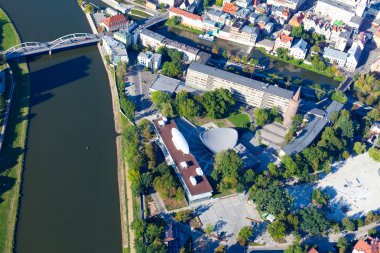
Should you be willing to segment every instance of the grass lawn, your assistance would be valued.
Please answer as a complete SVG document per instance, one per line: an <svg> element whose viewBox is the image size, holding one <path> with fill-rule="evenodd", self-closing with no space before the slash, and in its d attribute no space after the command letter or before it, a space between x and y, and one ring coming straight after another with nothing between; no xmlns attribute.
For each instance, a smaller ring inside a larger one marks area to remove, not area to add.
<svg viewBox="0 0 380 253"><path fill-rule="evenodd" d="M170 211L184 207L188 206L186 201L184 197L181 201L177 201L176 199L163 199L163 201L167 210Z"/></svg>
<svg viewBox="0 0 380 253"><path fill-rule="evenodd" d="M189 27L182 24L176 25L171 24L168 22L167 22L164 24L170 27L178 28L178 29L190 31L190 32L198 34L203 34L203 31Z"/></svg>
<svg viewBox="0 0 380 253"><path fill-rule="evenodd" d="M241 127L245 128L249 127L250 120L250 116L248 114L244 113L240 113L238 114L234 114L229 116L227 119L233 124L237 127Z"/></svg>
<svg viewBox="0 0 380 253"><path fill-rule="evenodd" d="M16 84L7 127L3 147L1 151L0 156L7 160L0 160L0 182L1 186L0 191L0 248L3 253L13 253L14 235L19 202L20 185L26 147L26 137L28 125L29 103L30 88L29 71L26 63L21 61L20 63L12 63L11 66ZM1 51L21 42L7 15L0 9L0 26L1 32L0 43Z"/></svg>
<svg viewBox="0 0 380 253"><path fill-rule="evenodd" d="M234 126L229 120L225 119L212 119L208 117L196 117L192 119L191 118L191 122L196 125L199 126L203 125L210 122L214 122L217 126L221 128L224 127L232 127Z"/></svg>
<svg viewBox="0 0 380 253"><path fill-rule="evenodd" d="M147 13L143 11L136 9L132 9L131 12L132 15L141 16L139 17L148 18L152 16Z"/></svg>

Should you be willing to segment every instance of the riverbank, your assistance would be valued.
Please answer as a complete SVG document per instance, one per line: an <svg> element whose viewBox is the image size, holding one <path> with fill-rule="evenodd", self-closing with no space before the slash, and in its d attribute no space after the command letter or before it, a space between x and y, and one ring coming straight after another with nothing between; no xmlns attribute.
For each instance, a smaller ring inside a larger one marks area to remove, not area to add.
<svg viewBox="0 0 380 253"><path fill-rule="evenodd" d="M180 24L177 25L170 22L170 18L169 20L165 22L165 25L169 27L177 28L178 29L187 31L198 34L203 34L203 31L192 28L184 25Z"/></svg>
<svg viewBox="0 0 380 253"><path fill-rule="evenodd" d="M120 212L121 218L122 246L124 253L129 252L135 253L134 244L134 235L131 229L131 223L133 219L132 197L130 184L126 178L128 168L123 159L122 143L121 136L123 131L123 127L118 93L116 85L116 79L114 71L111 71L107 62L100 44L98 44L98 49L105 68L107 73L112 99L112 104L115 128L117 156L118 187L119 191ZM93 33L97 35L97 30L93 20L89 13L85 13L87 19Z"/></svg>
<svg viewBox="0 0 380 253"><path fill-rule="evenodd" d="M0 249L5 253L9 253L13 252L14 244L14 238L18 214L20 193L26 146L26 140L28 125L28 120L30 96L30 87L29 70L25 61L21 61L17 63L10 63L10 67L13 73L13 78L16 83L9 116L7 130L5 133L4 144L0 154L1 158L0 165L0 183L2 186L0 194L0 225ZM1 51L21 42L18 34L10 19L4 11L0 8L0 18L2 34L0 43Z"/></svg>

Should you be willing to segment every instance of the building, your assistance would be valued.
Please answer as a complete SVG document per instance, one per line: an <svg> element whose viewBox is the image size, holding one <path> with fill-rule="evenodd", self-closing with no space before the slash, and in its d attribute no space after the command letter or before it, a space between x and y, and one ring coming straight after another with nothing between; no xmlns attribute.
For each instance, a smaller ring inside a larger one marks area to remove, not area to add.
<svg viewBox="0 0 380 253"><path fill-rule="evenodd" d="M170 253L179 253L180 251L180 237L178 229L176 225L172 223L171 223L166 226L165 227L165 237L164 242L167 247L167 252Z"/></svg>
<svg viewBox="0 0 380 253"><path fill-rule="evenodd" d="M165 37L157 33L151 31L147 29L142 29L140 32L140 38L141 44L145 47L149 47L149 46L157 50L159 47L164 46L163 39L164 41Z"/></svg>
<svg viewBox="0 0 380 253"><path fill-rule="evenodd" d="M223 7L223 12L228 13L234 15L236 15L238 10L239 10L239 7L234 4L230 3L225 3Z"/></svg>
<svg viewBox="0 0 380 253"><path fill-rule="evenodd" d="M201 132L199 136L202 142L209 150L215 154L220 153L218 152L229 150L227 149L232 149L236 146L238 139L238 133L236 129L230 128L214 128Z"/></svg>
<svg viewBox="0 0 380 253"><path fill-rule="evenodd" d="M269 5L280 6L285 7L290 9L295 10L299 9L301 6L305 1L306 0L267 0L267 4Z"/></svg>
<svg viewBox="0 0 380 253"><path fill-rule="evenodd" d="M241 42L238 43L254 46L256 43L256 41L259 35L259 29L255 27L250 27L252 26L245 25L241 30L241 31L238 35L237 40Z"/></svg>
<svg viewBox="0 0 380 253"><path fill-rule="evenodd" d="M330 119L335 112L339 112L343 107L344 105L334 100L326 109L323 117L316 116L312 116L306 127L302 131L295 139L285 146L284 146L280 152L280 156L284 156L285 154L292 155L299 153L310 145L319 135L325 127L330 121Z"/></svg>
<svg viewBox="0 0 380 253"><path fill-rule="evenodd" d="M215 22L225 23L225 14L224 12L214 8L209 8L211 9L207 10L207 15L209 19Z"/></svg>
<svg viewBox="0 0 380 253"><path fill-rule="evenodd" d="M127 47L128 47L132 44L133 40L133 38L132 34L127 31L128 30L121 29L120 30L114 33L114 38L122 43Z"/></svg>
<svg viewBox="0 0 380 253"><path fill-rule="evenodd" d="M272 13L274 17L274 18L279 24L284 25L290 18L291 13L290 12L289 8L281 6L276 7L272 8Z"/></svg>
<svg viewBox="0 0 380 253"><path fill-rule="evenodd" d="M161 54L150 52L152 51L147 51L145 52L140 52L137 58L139 64L144 66L148 68L153 70L157 70L160 68L161 64Z"/></svg>
<svg viewBox="0 0 380 253"><path fill-rule="evenodd" d="M203 172L194 156L190 152L189 146L185 138L179 130L173 118L169 120L164 117L152 121L156 132L161 145L160 146L166 156L166 160L168 164L173 166L180 181L184 189L188 203L191 204L211 198L213 190L209 182Z"/></svg>
<svg viewBox="0 0 380 253"><path fill-rule="evenodd" d="M352 253L380 253L380 240L377 238L376 238L369 237L365 240L360 239L355 245L353 250Z"/></svg>
<svg viewBox="0 0 380 253"><path fill-rule="evenodd" d="M101 21L101 26L108 32L113 32L123 28L127 28L128 26L129 21L126 19L124 15L120 14L106 18Z"/></svg>
<svg viewBox="0 0 380 253"><path fill-rule="evenodd" d="M184 60L188 62L190 61L194 61L198 59L198 54L200 51L199 49L189 46L183 43L166 38L161 42L168 48L176 49L177 50L184 53Z"/></svg>
<svg viewBox="0 0 380 253"><path fill-rule="evenodd" d="M340 67L344 67L346 63L347 57L347 53L327 47L324 49L323 57L327 59L328 59L331 64L335 64L339 66Z"/></svg>
<svg viewBox="0 0 380 253"><path fill-rule="evenodd" d="M339 35L339 39L336 41L335 46L334 48L341 51L344 51L346 47L351 36L352 31L344 31Z"/></svg>
<svg viewBox="0 0 380 253"><path fill-rule="evenodd" d="M252 1L253 0L237 0L236 3L236 5L242 8L246 8L251 5Z"/></svg>
<svg viewBox="0 0 380 253"><path fill-rule="evenodd" d="M345 67L352 70L356 69L356 68L358 64L362 53L362 49L358 43L356 42L354 42L349 50L348 49L347 55L347 59L345 65Z"/></svg>
<svg viewBox="0 0 380 253"><path fill-rule="evenodd" d="M289 35L288 35L282 31L280 31L277 36L274 47L273 51L274 49L275 53L277 49L280 48L290 49L294 38Z"/></svg>
<svg viewBox="0 0 380 253"><path fill-rule="evenodd" d="M297 13L290 19L289 24L290 25L296 27L300 26L301 25L304 18L304 14L303 12L299 12Z"/></svg>
<svg viewBox="0 0 380 253"><path fill-rule="evenodd" d="M128 63L129 60L127 51L125 45L120 42L108 36L103 36L102 40L103 44L103 48L106 53L110 58L110 62L116 66L119 62L123 62Z"/></svg>
<svg viewBox="0 0 380 253"><path fill-rule="evenodd" d="M291 101L293 101L293 92L282 88L238 75L219 69L194 62L192 62L187 70L186 85L193 88L206 91L218 88L224 88L231 91L237 102L259 108L270 108L277 107L284 117L284 122L289 122L293 118L287 119L290 114L293 114L294 109L296 112L298 108L291 108Z"/></svg>
<svg viewBox="0 0 380 253"><path fill-rule="evenodd" d="M178 88L182 83L180 80L162 75L158 74L156 78L152 84L150 88L150 91L155 92L153 91L158 91L165 92L171 95L172 95L176 92Z"/></svg>
<svg viewBox="0 0 380 253"><path fill-rule="evenodd" d="M156 2L148 0L147 0L145 4L146 7L153 10L157 10L157 6Z"/></svg>
<svg viewBox="0 0 380 253"><path fill-rule="evenodd" d="M306 58L307 50L308 45L307 42L302 39L300 39L294 43L291 47L289 53L294 58L303 60Z"/></svg>
<svg viewBox="0 0 380 253"><path fill-rule="evenodd" d="M194 14L178 8L172 7L171 6L169 13L169 18L171 18L177 16L181 18L181 24L185 25L194 29L202 30L203 25L203 21L201 16Z"/></svg>
<svg viewBox="0 0 380 253"><path fill-rule="evenodd" d="M340 20L344 22L345 23L349 23L349 22L353 16L354 17L356 14L352 7L343 2L339 2L335 0L318 0L317 4L315 8L315 13L319 14L319 15L328 17L334 21L336 20Z"/></svg>
<svg viewBox="0 0 380 253"><path fill-rule="evenodd" d="M182 2L182 0L158 0L159 5L160 4L164 4L166 6L172 7L176 7L180 5Z"/></svg>

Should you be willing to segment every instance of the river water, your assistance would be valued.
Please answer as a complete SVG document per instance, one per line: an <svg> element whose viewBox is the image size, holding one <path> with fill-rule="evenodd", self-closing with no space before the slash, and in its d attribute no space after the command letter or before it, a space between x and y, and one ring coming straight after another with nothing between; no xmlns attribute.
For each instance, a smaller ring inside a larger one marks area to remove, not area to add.
<svg viewBox="0 0 380 253"><path fill-rule="evenodd" d="M115 138L110 90L106 73L96 46L84 48L29 59L32 86L31 103L31 117L29 131L20 210L16 233L16 252L23 253L106 253L121 252L121 237ZM0 4L14 21L23 41L49 41L73 32L91 32L88 23L75 0L0 0Z"/></svg>

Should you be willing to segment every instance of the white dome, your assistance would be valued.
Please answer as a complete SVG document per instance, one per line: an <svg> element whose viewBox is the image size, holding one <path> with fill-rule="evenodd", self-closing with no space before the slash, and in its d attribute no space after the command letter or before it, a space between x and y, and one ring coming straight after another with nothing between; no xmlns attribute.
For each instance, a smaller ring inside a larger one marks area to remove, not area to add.
<svg viewBox="0 0 380 253"><path fill-rule="evenodd" d="M172 140L176 148L176 149L181 151L185 154L189 154L189 148L188 144L186 140L180 131L176 128L172 128L171 132L172 134Z"/></svg>
<svg viewBox="0 0 380 253"><path fill-rule="evenodd" d="M238 139L238 133L235 129L231 128L213 128L215 129L210 129L201 133L200 138L204 145L213 152L216 153L226 150L234 148L236 146Z"/></svg>

